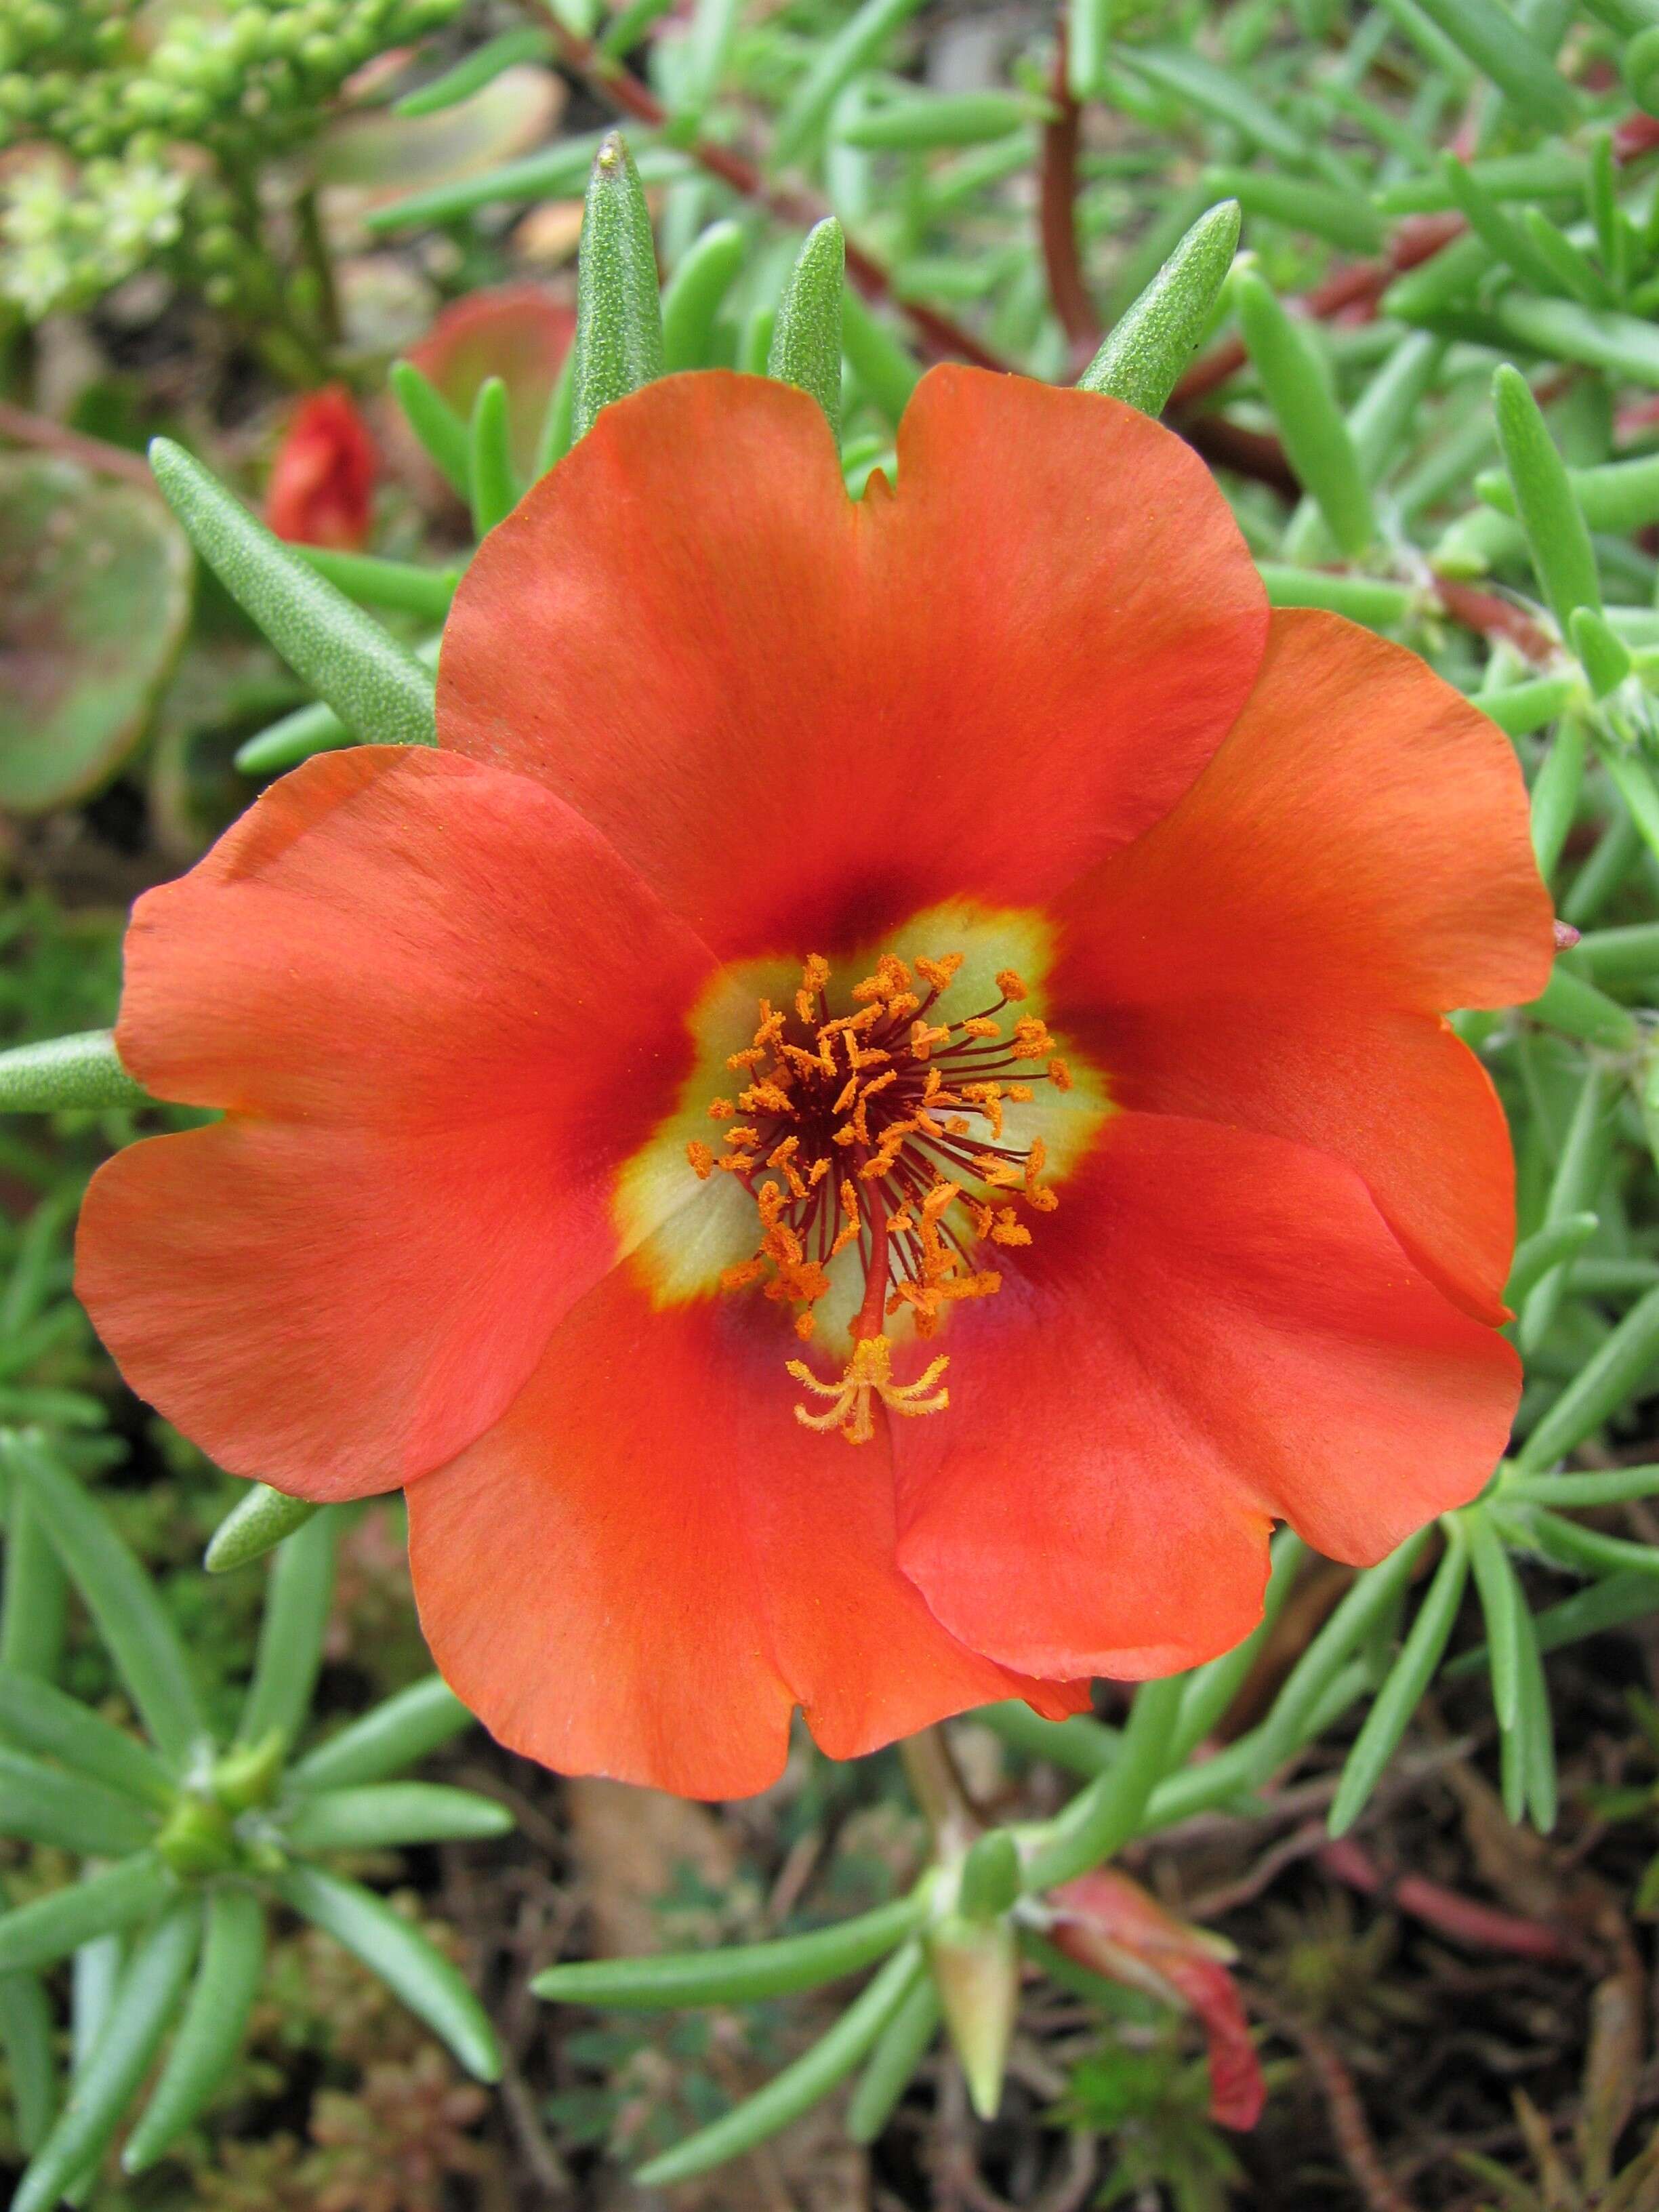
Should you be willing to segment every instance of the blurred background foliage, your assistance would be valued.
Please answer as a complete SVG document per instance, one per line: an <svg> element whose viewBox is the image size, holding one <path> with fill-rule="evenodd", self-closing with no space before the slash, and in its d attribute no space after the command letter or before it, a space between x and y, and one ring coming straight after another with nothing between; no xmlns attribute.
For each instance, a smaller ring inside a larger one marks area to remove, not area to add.
<svg viewBox="0 0 1659 2212"><path fill-rule="evenodd" d="M662 363L767 369L803 235L833 211L848 241L839 413L848 488L892 465L893 427L925 362L954 357L1070 382L1205 210L1236 198L1244 243L1164 413L1212 465L1279 604L1328 605L1410 644L1510 732L1532 784L1534 841L1565 927L1553 981L1534 1006L1456 1019L1495 1079L1516 1134L1522 1233L1510 1292L1528 1376L1514 1453L1483 1499L1359 1577L1283 1545L1264 1630L1140 1716L1103 1685L1098 1719L1055 1728L1000 1708L951 1729L957 1784L986 1821L1053 1820L1074 1791L1119 1790L1123 1863L1179 1916L1231 1936L1272 2093L1255 2135L1217 2130L1200 2038L1170 2008L1034 1946L999 2117L980 2124L928 2019L878 2044L850 2110L821 2106L675 2200L721 2205L1459 2207L1558 2212L1659 2206L1650 1919L1659 1905L1659 0L1077 0L1070 8L934 0L0 0L0 1044L22 1045L112 1020L126 903L192 860L271 775L348 732L195 559L141 458L149 434L177 438L428 663L469 550L584 419L572 363L584 189L604 131L626 123L662 274ZM0 2160L28 2174L19 2203L373 2212L653 2201L621 2172L717 2124L838 2032L838 2003L801 1985L689 2011L549 2008L529 1986L547 1966L811 1936L910 1895L932 1850L895 1754L837 1769L802 1745L775 1791L719 1812L539 1774L490 1747L428 1680L392 1504L253 1528L229 1571L199 1564L242 1491L124 1393L70 1294L72 1219L87 1174L112 1147L187 1117L140 1103L0 1117L0 1417L7 1548L0 1633ZM1159 1720L1133 1807L1123 1775ZM547 1993L604 1999L604 1974Z"/></svg>

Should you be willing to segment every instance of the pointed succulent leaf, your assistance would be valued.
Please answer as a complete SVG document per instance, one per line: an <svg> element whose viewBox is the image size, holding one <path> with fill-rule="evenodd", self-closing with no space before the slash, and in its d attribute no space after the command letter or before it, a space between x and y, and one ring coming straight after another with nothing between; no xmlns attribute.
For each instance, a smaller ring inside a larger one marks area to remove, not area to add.
<svg viewBox="0 0 1659 2212"><path fill-rule="evenodd" d="M32 2155L44 2140L56 2115L58 2095L56 2020L44 1983L35 1972L0 1973L0 2053L3 2053L11 2095L14 2124L19 2145L26 2156Z"/></svg>
<svg viewBox="0 0 1659 2212"><path fill-rule="evenodd" d="M309 1518L278 1547L270 1568L253 1674L238 1728L239 1742L254 1746L273 1734L289 1744L296 1738L308 1710L319 1667L332 1595L339 1515L325 1510Z"/></svg>
<svg viewBox="0 0 1659 2212"><path fill-rule="evenodd" d="M848 2106L847 2131L853 2142L869 2145L879 2136L937 2033L943 2015L938 1986L931 1973L917 1980L877 2040Z"/></svg>
<svg viewBox="0 0 1659 2212"><path fill-rule="evenodd" d="M121 2162L128 2173L137 2173L155 2162L199 2114L236 2061L263 1974L265 1948L265 1909L252 1891L226 1884L215 1888L207 1899L204 1940L191 1991L167 2059L139 2123L126 2144Z"/></svg>
<svg viewBox="0 0 1659 2212"><path fill-rule="evenodd" d="M577 320L574 347L573 428L576 441L585 435L604 407L654 380L663 374L663 331L654 245L650 216L635 166L620 132L609 133L595 157L587 190L579 253Z"/></svg>
<svg viewBox="0 0 1659 2212"><path fill-rule="evenodd" d="M1338 547L1348 559L1356 559L1368 549L1375 535L1375 515L1355 444L1304 328L1296 323L1255 270L1245 270L1238 279L1237 294L1242 332L1297 479L1316 503Z"/></svg>
<svg viewBox="0 0 1659 2212"><path fill-rule="evenodd" d="M143 1851L85 1877L69 1887L47 1893L0 1914L0 1973L52 1965L83 1943L106 1934L121 1931L150 1917L173 1893L173 1881L154 1852Z"/></svg>
<svg viewBox="0 0 1659 2212"><path fill-rule="evenodd" d="M1187 232L1146 289L1127 308L1079 380L1079 388L1117 398L1153 416L1161 413L1206 331L1237 251L1242 220L1239 202L1230 198L1212 208Z"/></svg>
<svg viewBox="0 0 1659 2212"><path fill-rule="evenodd" d="M13 1432L0 1432L0 1462L27 1492L61 1559L91 1612L124 1683L162 1755L178 1765L187 1760L205 1734L203 1715L182 1644L150 1577L106 1516L69 1471L36 1439Z"/></svg>
<svg viewBox="0 0 1659 2212"><path fill-rule="evenodd" d="M261 525L184 449L164 438L150 445L151 466L165 496L204 559L283 657L350 728L372 743L435 744L432 677L417 659Z"/></svg>
<svg viewBox="0 0 1659 2212"><path fill-rule="evenodd" d="M199 1899L179 1899L141 1942L122 1975L119 1989L101 2034L74 2079L63 2113L27 2171L13 2201L12 2212L48 2212L94 2160L101 2155L144 2077L183 1993L200 1939L202 1908Z"/></svg>
<svg viewBox="0 0 1659 2212"><path fill-rule="evenodd" d="M88 1856L112 1856L141 1850L155 1838L155 1815L126 1794L83 1775L70 1773L9 1748L0 1747L0 1833L22 1840L52 1845Z"/></svg>
<svg viewBox="0 0 1659 2212"><path fill-rule="evenodd" d="M756 2147L811 2110L859 2063L927 1972L921 1944L913 1939L893 1954L858 1998L820 2040L757 2094L715 2122L646 2164L635 2177L643 2188L665 2187L710 2170Z"/></svg>
<svg viewBox="0 0 1659 2212"><path fill-rule="evenodd" d="M286 1842L298 1852L376 1850L444 1841L489 1838L511 1831L513 1815L497 1800L468 1790L421 1782L392 1782L306 1794L282 1820Z"/></svg>
<svg viewBox="0 0 1659 2212"><path fill-rule="evenodd" d="M312 1751L290 1768L288 1781L296 1790L333 1789L380 1780L419 1760L474 1723L471 1714L435 1673L414 1683L374 1708Z"/></svg>
<svg viewBox="0 0 1659 2212"><path fill-rule="evenodd" d="M657 2008L754 2002L817 1986L861 1969L895 1948L921 1924L927 1905L921 1891L870 1912L805 1935L719 1950L558 1965L544 1970L531 1984L536 1994L545 1998L605 2008Z"/></svg>
<svg viewBox="0 0 1659 2212"><path fill-rule="evenodd" d="M728 218L709 225L684 253L663 291L661 302L665 372L671 373L706 366L709 342L720 305L742 268L748 243L742 225Z"/></svg>
<svg viewBox="0 0 1659 2212"><path fill-rule="evenodd" d="M468 2071L486 2082L498 2080L502 2066L495 2034L469 1986L454 1965L422 1935L371 1891L313 1867L295 1865L272 1877L274 1887L289 1907L331 1936L381 1979L450 2049Z"/></svg>
<svg viewBox="0 0 1659 2212"><path fill-rule="evenodd" d="M1507 363L1494 372L1493 402L1498 430L1515 502L1540 586L1564 635L1567 635L1573 611L1582 605L1600 612L1601 599L1595 553L1566 470L1525 377Z"/></svg>
<svg viewBox="0 0 1659 2212"><path fill-rule="evenodd" d="M216 1528L204 1554L204 1565L210 1573L227 1572L251 1563L266 1554L307 1522L320 1510L315 1502L287 1495L263 1484L253 1484Z"/></svg>
<svg viewBox="0 0 1659 2212"><path fill-rule="evenodd" d="M777 307L767 366L769 375L816 398L837 439L840 430L845 242L839 222L829 216L811 231L791 270Z"/></svg>

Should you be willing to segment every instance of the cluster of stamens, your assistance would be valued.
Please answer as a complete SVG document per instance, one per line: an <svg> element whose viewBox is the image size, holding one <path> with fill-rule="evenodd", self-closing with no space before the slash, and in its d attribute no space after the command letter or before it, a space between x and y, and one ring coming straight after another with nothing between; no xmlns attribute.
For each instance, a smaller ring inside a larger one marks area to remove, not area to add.
<svg viewBox="0 0 1659 2212"><path fill-rule="evenodd" d="M755 1255L722 1274L723 1290L763 1284L766 1297L796 1309L795 1334L805 1341L815 1332L814 1306L830 1291L830 1263L856 1244L864 1272L866 1294L852 1330L854 1353L842 1377L826 1384L799 1360L787 1362L790 1375L830 1405L820 1414L796 1407L801 1423L863 1443L873 1434L872 1395L902 1417L943 1410L949 1393L936 1385L948 1362L939 1358L915 1383L895 1383L884 1322L908 1309L919 1337L933 1336L947 1304L995 1294L1002 1277L976 1259L975 1248L1029 1245L1031 1231L1021 1212L1051 1212L1057 1199L1039 1180L1046 1162L1042 1139L1017 1146L1005 1127L1006 1108L1031 1102L1037 1082L1069 1091L1073 1079L1042 1018L1017 1012L1028 988L1012 969L997 975L995 1002L963 1019L934 1017L963 959L960 953L908 963L888 952L851 990L852 1012L830 1016L829 963L816 954L806 961L791 1011L762 1000L753 1042L726 1062L743 1086L708 1105L710 1121L724 1125L719 1146L694 1139L687 1154L697 1176L734 1176L755 1199L761 1233Z"/></svg>

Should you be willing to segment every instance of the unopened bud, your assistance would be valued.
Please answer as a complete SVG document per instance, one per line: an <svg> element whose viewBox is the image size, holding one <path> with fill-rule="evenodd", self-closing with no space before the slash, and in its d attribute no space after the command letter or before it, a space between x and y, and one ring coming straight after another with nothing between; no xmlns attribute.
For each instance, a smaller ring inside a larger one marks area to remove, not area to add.
<svg viewBox="0 0 1659 2212"><path fill-rule="evenodd" d="M215 1763L210 1778L211 1792L221 1806L234 1814L270 1802L276 1791L283 1765L285 1741L282 1729L272 1729L256 1745L236 1747Z"/></svg>
<svg viewBox="0 0 1659 2212"><path fill-rule="evenodd" d="M1012 1832L999 1827L978 1838L963 1860L957 1897L957 1911L965 1918L979 1922L1005 1914L1019 1893L1021 1869L1018 1850Z"/></svg>
<svg viewBox="0 0 1659 2212"><path fill-rule="evenodd" d="M236 1846L230 1814L222 1804L210 1798L191 1795L180 1796L157 1837L155 1846L159 1857L176 1874L185 1876L200 1876L225 1871L235 1862Z"/></svg>
<svg viewBox="0 0 1659 2212"><path fill-rule="evenodd" d="M974 1920L952 1912L930 1936L930 1960L948 2030L961 2063L975 2112L983 2120L994 2118L999 2107L1007 2055L1018 2009L1020 1968L1014 1932L1007 1919Z"/></svg>

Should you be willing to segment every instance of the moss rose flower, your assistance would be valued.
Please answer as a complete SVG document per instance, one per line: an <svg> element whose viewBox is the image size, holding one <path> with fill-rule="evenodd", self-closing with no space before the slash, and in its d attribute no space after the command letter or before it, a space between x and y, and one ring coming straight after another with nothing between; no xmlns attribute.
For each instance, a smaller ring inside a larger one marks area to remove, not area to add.
<svg viewBox="0 0 1659 2212"><path fill-rule="evenodd" d="M502 1741L546 1762L715 1796L756 1790L779 1773L797 1705L829 1753L851 1756L975 1702L1022 1694L1051 1714L1075 1708L1084 1677L1167 1674L1231 1647L1256 1620L1275 1519L1339 1559L1369 1562L1482 1486L1507 1437L1519 1368L1497 1328L1513 1231L1510 1152L1497 1099L1442 1012L1531 999L1548 976L1552 923L1509 744L1413 653L1322 612L1273 612L1222 497L1184 444L1118 403L952 367L923 380L899 433L896 482L848 501L823 418L800 392L725 373L667 378L617 404L483 545L456 598L439 670L437 751L364 748L319 757L272 787L192 872L138 904L117 1041L128 1068L158 1095L225 1111L214 1127L136 1145L99 1173L81 1234L81 1293L132 1384L230 1469L319 1499L407 1486L415 1589L439 1666Z"/></svg>

